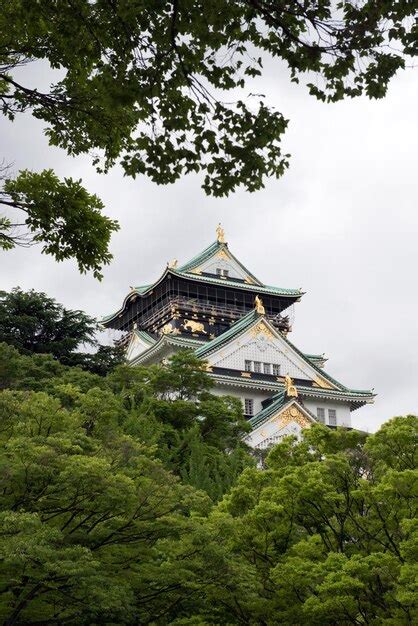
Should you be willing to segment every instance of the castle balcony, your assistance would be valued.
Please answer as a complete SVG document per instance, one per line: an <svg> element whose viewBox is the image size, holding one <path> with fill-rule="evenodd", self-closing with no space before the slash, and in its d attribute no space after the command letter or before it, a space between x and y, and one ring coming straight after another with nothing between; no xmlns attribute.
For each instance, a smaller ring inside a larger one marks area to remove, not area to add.
<svg viewBox="0 0 418 626"><path fill-rule="evenodd" d="M217 303L208 300L187 298L182 296L171 296L171 297L155 305L141 315L141 317L138 321L138 326L146 330L151 330L170 320L177 314L179 314L184 317L192 317L200 319L205 318L207 319L212 318L218 321L223 321L231 324L238 320L251 309L247 306L243 305L217 302ZM277 329L285 333L289 332L291 328L289 316L284 316L280 314L270 314L266 309L266 316Z"/></svg>

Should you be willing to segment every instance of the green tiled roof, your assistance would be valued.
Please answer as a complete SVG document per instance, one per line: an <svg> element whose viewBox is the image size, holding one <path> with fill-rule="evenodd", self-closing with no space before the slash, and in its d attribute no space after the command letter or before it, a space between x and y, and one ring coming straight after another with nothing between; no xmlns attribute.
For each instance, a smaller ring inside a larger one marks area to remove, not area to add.
<svg viewBox="0 0 418 626"><path fill-rule="evenodd" d="M152 284L141 285L143 286L138 286L134 288L136 292L140 294L144 293L152 287L153 287L154 283L150 283Z"/></svg>
<svg viewBox="0 0 418 626"><path fill-rule="evenodd" d="M316 417L303 404L299 403L297 399L287 397L285 391L280 391L274 396L274 400L264 409L250 419L249 422L254 429L260 426L264 423L278 411L288 405L295 401L303 411L307 413L315 423L317 421Z"/></svg>
<svg viewBox="0 0 418 626"><path fill-rule="evenodd" d="M159 340L154 340L154 344L150 344L149 348L138 355L130 362L132 366L144 360L144 359L157 353L166 344L176 345L184 349L189 348L194 350L202 345L205 340L203 340L175 335L163 335L157 339Z"/></svg>
<svg viewBox="0 0 418 626"><path fill-rule="evenodd" d="M194 268L198 266L218 252L225 244L222 244L216 241L208 246L208 247L181 266L178 269L183 272L187 272Z"/></svg>
<svg viewBox="0 0 418 626"><path fill-rule="evenodd" d="M248 276L258 285L262 287L262 283L230 252L227 243L222 243L215 241L199 254L194 257L189 261L180 267L178 271L185 272L189 272L200 265L204 262L217 254L221 249L226 249L228 254L243 271Z"/></svg>
<svg viewBox="0 0 418 626"><path fill-rule="evenodd" d="M249 420L249 422L253 429L260 425L260 424L264 422L270 417L278 410L285 405L288 401L286 394L284 390L283 390L274 395L274 400L264 409L263 409Z"/></svg>
<svg viewBox="0 0 418 626"><path fill-rule="evenodd" d="M139 330L135 330L135 335L139 338L143 340L151 345L155 344L157 340L148 333L145 331Z"/></svg>
<svg viewBox="0 0 418 626"><path fill-rule="evenodd" d="M202 344L206 343L206 339L201 339L179 336L181 335L166 335L166 339L171 343L173 343L187 347L191 347L202 346Z"/></svg>
<svg viewBox="0 0 418 626"><path fill-rule="evenodd" d="M235 323L225 332L207 343L196 351L196 355L202 357L208 354L251 326L255 321L261 317L254 309L248 313ZM281 337L303 360L307 364L317 371L319 375L326 379L334 385L336 385L338 389L343 390L347 389L343 385L334 379L299 350L285 337L282 334ZM268 324L267 320L264 321Z"/></svg>
<svg viewBox="0 0 418 626"><path fill-rule="evenodd" d="M231 339L251 326L252 323L261 316L255 310L252 310L237 321L227 330L225 332L206 343L195 351L196 356L201 357L201 358L210 353Z"/></svg>
<svg viewBox="0 0 418 626"><path fill-rule="evenodd" d="M191 279L206 283L217 285L229 286L235 289L243 289L254 293L270 295L279 295L296 298L301 297L305 293L297 289L292 289L263 285L253 284L225 279L209 276L184 272L178 269L170 269L170 272L180 277Z"/></svg>
<svg viewBox="0 0 418 626"><path fill-rule="evenodd" d="M215 241L197 255L176 269L167 267L162 275L155 282L143 285L137 286L126 296L120 309L114 313L106 316L101 319L101 323L105 324L123 312L128 301L133 292L139 295L144 295L151 290L169 273L179 277L204 283L214 285L231 287L235 289L240 289L254 293L276 296L282 296L292 298L300 298L304 293L299 289L291 289L265 285L254 276L230 251L227 243L222 243ZM238 280L230 280L214 276L202 275L191 271L216 254L222 249L226 250L228 255L238 264L246 275L251 278L253 282L246 282Z"/></svg>
<svg viewBox="0 0 418 626"><path fill-rule="evenodd" d="M360 404L370 401L376 396L372 391L364 390L348 390L344 391L297 384L297 389L301 397L315 397L332 399L338 401L347 401ZM240 375L222 374L212 374L219 384L224 384L243 387L251 387L273 392L275 398L274 392L279 393L284 389L283 384L276 381L271 381L259 379L244 378Z"/></svg>
<svg viewBox="0 0 418 626"><path fill-rule="evenodd" d="M354 390L346 387L333 378L318 366L299 350L285 337L281 335L281 337L305 362L318 372L320 376L326 379L338 388L336 389L325 389L320 387L298 386L299 389L308 395L313 395L319 397L326 397L333 396L336 398L350 398L356 401L356 395L359 401L363 398L371 398L375 396L371 390ZM246 330L256 321L262 317L254 309L235 323L226 331L221 335L206 343L195 351L196 356L203 358L227 343L235 337ZM243 379L237 375L236 380L243 384ZM249 378L244 381L248 382ZM257 381L259 385L261 381ZM279 390L278 394L282 393Z"/></svg>
<svg viewBox="0 0 418 626"><path fill-rule="evenodd" d="M328 360L323 354L321 355L310 354L304 353L304 356L310 360L311 361L317 363L319 362L322 363L326 362Z"/></svg>
<svg viewBox="0 0 418 626"><path fill-rule="evenodd" d="M303 353L293 344L285 337L283 335L283 339L305 362L308 361L311 366L317 371L320 376L326 379L334 385L336 385L339 389L343 390L347 390L347 388L327 373L321 368L312 360L310 360L308 356Z"/></svg>

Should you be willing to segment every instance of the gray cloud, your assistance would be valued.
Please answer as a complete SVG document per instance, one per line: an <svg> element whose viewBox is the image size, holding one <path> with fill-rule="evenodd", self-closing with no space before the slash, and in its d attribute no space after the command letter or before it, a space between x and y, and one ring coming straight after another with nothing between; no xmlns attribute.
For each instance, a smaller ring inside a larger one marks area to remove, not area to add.
<svg viewBox="0 0 418 626"><path fill-rule="evenodd" d="M356 388L375 387L378 397L375 405L354 412L354 425L371 431L391 416L418 411L417 379L418 375L417 212L418 181L416 152L418 95L414 72L401 73L392 83L388 97L379 102L362 99L327 105L314 101L303 87L292 85L283 71L277 73L270 62L264 77L251 90L266 93L269 102L291 119L283 149L292 154L290 171L279 181L268 181L265 189L253 195L240 191L227 199L206 198L200 188L200 177L190 176L170 187L159 187L144 179L128 180L117 167L108 176L97 175L87 157L72 159L60 150L48 147L40 123L26 115L14 124L1 120L1 154L18 169L53 167L60 176L81 177L89 190L97 193L106 204L106 214L119 220L122 228L112 239L113 264L105 270L102 284L87 276L79 276L75 262L56 263L35 248L1 254L1 287L7 289L17 286L45 291L68 307L79 308L99 317L118 308L130 285L149 282L159 275L170 258L185 260L213 241L216 222L223 222L232 251L258 276L267 283L288 287L302 287L307 292L295 309L295 322L291 340L306 352L325 352L329 359L327 370L343 383Z"/></svg>

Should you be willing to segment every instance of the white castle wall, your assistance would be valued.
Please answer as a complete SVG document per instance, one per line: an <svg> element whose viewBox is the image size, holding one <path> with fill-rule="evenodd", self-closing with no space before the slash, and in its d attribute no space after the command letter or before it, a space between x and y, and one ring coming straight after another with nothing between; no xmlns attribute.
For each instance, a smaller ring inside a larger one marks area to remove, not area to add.
<svg viewBox="0 0 418 626"><path fill-rule="evenodd" d="M257 391L249 390L241 388L234 388L226 386L221 385L216 387L212 390L212 394L222 396L229 395L237 398L241 400L244 407L244 401L246 398L253 399L254 403L254 414L258 413L262 408L262 402L268 398L271 397L272 393Z"/></svg>
<svg viewBox="0 0 418 626"><path fill-rule="evenodd" d="M338 402L325 400L319 399L304 399L303 402L304 406L316 417L317 413L317 408L320 407L325 409L325 424L328 424L328 409L332 409L336 410L337 426L351 427L351 413L349 404Z"/></svg>

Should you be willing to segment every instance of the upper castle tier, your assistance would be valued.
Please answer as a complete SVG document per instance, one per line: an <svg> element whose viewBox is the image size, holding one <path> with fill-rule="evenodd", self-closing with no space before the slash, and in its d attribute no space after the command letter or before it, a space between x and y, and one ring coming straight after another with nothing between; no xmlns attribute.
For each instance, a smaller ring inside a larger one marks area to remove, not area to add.
<svg viewBox="0 0 418 626"><path fill-rule="evenodd" d="M158 280L151 284L133 287L126 297L120 310L102 320L103 325L109 328L130 332L134 329L143 330L155 335L172 333L193 336L209 340L223 333L234 322L253 309L256 296L262 300L265 315L274 326L284 334L291 330L289 317L284 313L289 306L300 300L303 293L300 289L289 289L265 285L257 278L232 254L224 238L223 230L218 225L217 240L199 254L178 268L177 261L169 263Z"/></svg>

